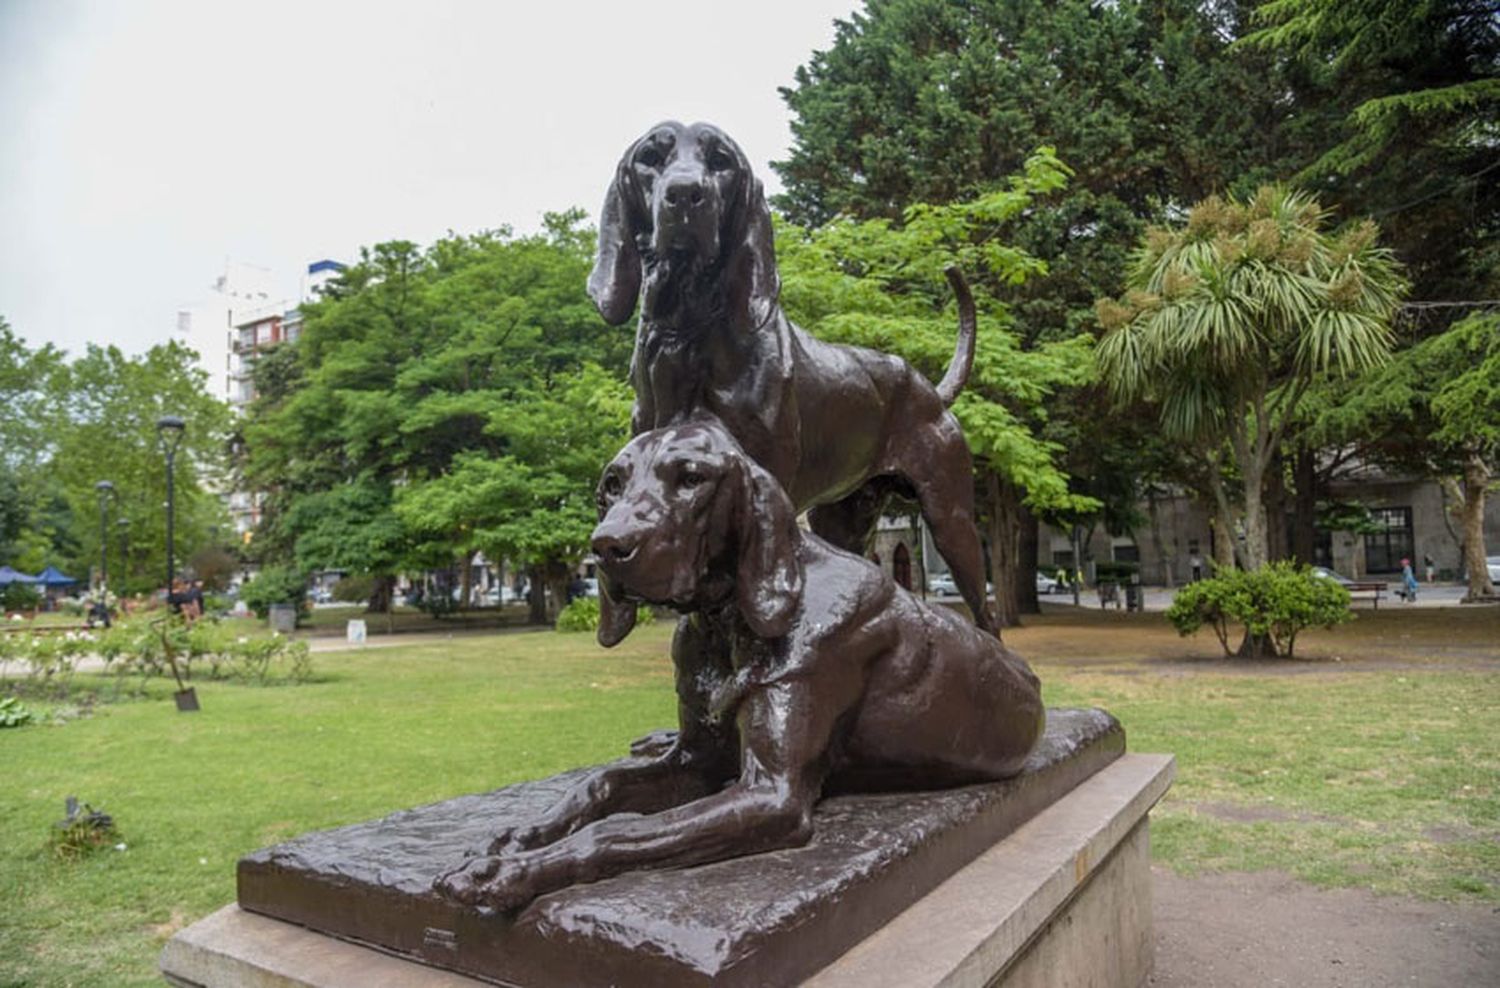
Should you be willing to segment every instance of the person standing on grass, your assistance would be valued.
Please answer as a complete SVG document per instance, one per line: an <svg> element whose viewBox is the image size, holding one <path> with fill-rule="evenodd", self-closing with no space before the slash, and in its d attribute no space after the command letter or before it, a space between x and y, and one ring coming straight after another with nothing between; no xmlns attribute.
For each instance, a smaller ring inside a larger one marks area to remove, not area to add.
<svg viewBox="0 0 1500 988"><path fill-rule="evenodd" d="M1415 603L1417 596L1418 584L1413 571L1410 559L1404 557L1401 561L1402 565L1402 576L1403 596L1407 603Z"/></svg>

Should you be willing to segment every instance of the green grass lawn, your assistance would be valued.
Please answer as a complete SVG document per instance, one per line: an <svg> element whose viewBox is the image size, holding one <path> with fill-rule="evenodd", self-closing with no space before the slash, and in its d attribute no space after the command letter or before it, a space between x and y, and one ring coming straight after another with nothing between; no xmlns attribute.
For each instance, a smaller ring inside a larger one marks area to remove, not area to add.
<svg viewBox="0 0 1500 988"><path fill-rule="evenodd" d="M154 959L167 935L234 898L234 860L247 851L302 833L617 756L631 738L675 720L665 622L658 622L606 653L587 636L514 633L317 656L317 683L267 688L200 682L201 713L177 714L162 683L153 698L102 705L82 719L0 732L0 987L159 985ZM1246 672L1209 664L1201 670L1137 662L1070 661L1066 622L1050 619L1008 637L1035 660L1051 704L1103 704L1124 721L1133 751L1173 751L1179 758L1178 783L1154 816L1153 841L1157 858L1177 869L1280 868L1320 883L1349 884L1447 899L1500 899L1500 703L1500 674L1487 667L1349 670L1332 666L1289 676L1271 667ZM115 815L125 847L65 863L47 849L48 831L71 793ZM1124 624L1113 634L1120 657L1140 654Z"/></svg>

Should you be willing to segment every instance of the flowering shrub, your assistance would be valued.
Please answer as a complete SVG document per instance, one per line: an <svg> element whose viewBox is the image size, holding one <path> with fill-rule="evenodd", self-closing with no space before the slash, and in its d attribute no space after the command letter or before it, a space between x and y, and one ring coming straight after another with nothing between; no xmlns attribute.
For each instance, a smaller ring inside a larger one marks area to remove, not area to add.
<svg viewBox="0 0 1500 988"><path fill-rule="evenodd" d="M202 619L190 625L178 615L160 614L118 622L108 630L8 634L0 635L0 659L24 663L32 680L41 683L65 682L85 656L98 656L109 670L121 676L136 675L143 680L173 675L180 684L198 674L208 678L263 684L280 681L300 682L310 678L312 667L307 644L273 632L268 635L244 635L215 620Z"/></svg>

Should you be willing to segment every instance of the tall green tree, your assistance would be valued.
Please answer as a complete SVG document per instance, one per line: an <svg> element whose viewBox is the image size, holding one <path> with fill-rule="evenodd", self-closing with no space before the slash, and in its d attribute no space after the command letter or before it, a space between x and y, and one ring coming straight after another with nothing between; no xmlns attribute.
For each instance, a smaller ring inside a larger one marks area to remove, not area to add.
<svg viewBox="0 0 1500 988"><path fill-rule="evenodd" d="M1063 193L1011 220L1006 240L1048 264L1048 274L1014 290L1009 298L1022 341L1066 336L1090 324L1093 299L1119 291L1128 254L1148 221L1162 220L1168 207L1229 189L1248 190L1304 159L1307 108L1286 105L1298 84L1266 57L1228 54L1228 42L1241 30L1241 4L1187 0L1128 0L1106 4L1082 0L873 0L838 26L833 45L801 67L783 97L791 110L794 145L787 160L776 165L787 188L777 205L797 223L814 226L838 214L899 220L908 204L967 200L1019 170L1033 148L1050 145L1076 173Z"/></svg>
<svg viewBox="0 0 1500 988"><path fill-rule="evenodd" d="M305 308L302 338L265 359L263 392L245 430L245 484L266 492L266 521L254 540L263 553L306 569L347 569L378 577L375 606L384 606L395 575L405 570L461 566L466 580L474 553L502 547L475 539L476 521L447 512L439 524L402 505L423 502L425 489L486 461L513 459L524 442L520 416L542 415L539 396L553 395L589 360L622 379L631 341L606 330L583 291L592 258L592 235L578 211L549 216L543 233L519 238L507 230L441 240L424 250L406 241L377 245L337 280L324 299ZM551 452L566 457L572 409L549 423L558 435ZM529 503L496 505L498 511L540 510ZM573 479L587 495L596 476ZM551 559L554 568L582 555L574 544L569 559ZM436 495L425 502L433 511L444 506Z"/></svg>
<svg viewBox="0 0 1500 988"><path fill-rule="evenodd" d="M779 226L777 241L783 305L800 326L825 339L871 347L903 356L935 381L953 355L956 319L941 271L950 262L988 282L1016 286L1045 271L1045 265L997 237L1002 225L1066 182L1066 169L1047 148L1028 158L1021 173L969 201L945 205L913 204L899 222L840 218L814 229ZM1021 610L1018 579L1031 579L1020 563L1023 511L1087 509L1095 503L1070 491L1067 477L1058 467L1060 447L1039 438L1029 423L1045 416L1057 390L1082 383L1090 373L1090 337L1081 335L1025 349L1002 304L991 294L976 295L981 325L973 372L953 408L978 463L982 511L986 517L998 617L1003 625L1016 624Z"/></svg>
<svg viewBox="0 0 1500 988"><path fill-rule="evenodd" d="M1325 409L1317 425L1333 434L1359 438L1361 455L1396 470L1433 478L1456 496L1469 599L1476 600L1496 594L1486 566L1487 553L1483 521L1487 496L1500 474L1500 315L1488 314L1464 319L1443 333L1396 354L1388 365L1356 382L1335 406Z"/></svg>
<svg viewBox="0 0 1500 988"><path fill-rule="evenodd" d="M1381 224L1383 239L1409 268L1417 299L1451 300L1492 299L1500 288L1497 241L1500 223L1500 71L1500 6L1489 0L1274 0L1254 10L1255 29L1239 43L1244 48L1274 55L1285 63L1299 63L1322 78L1319 97L1340 113L1314 160L1307 162L1299 180L1346 216L1371 215Z"/></svg>
<svg viewBox="0 0 1500 988"><path fill-rule="evenodd" d="M181 568L194 552L216 542L215 532L228 533L228 517L220 493L227 490L226 445L231 416L226 405L207 393L206 379L192 351L175 342L155 346L140 356L128 357L117 348L93 345L51 376L48 398L59 416L52 422L52 448L48 471L73 521L70 528L76 547L66 562L79 577L100 560L101 524L97 481L108 480L115 486L108 508L111 530L101 533L108 539L112 587L138 593L164 584L167 536L165 531L166 463L158 442L157 421L163 415L178 415L187 422L174 470L174 560ZM130 557L122 560L121 518L127 522Z"/></svg>
<svg viewBox="0 0 1500 988"><path fill-rule="evenodd" d="M1131 267L1125 296L1101 301L1098 315L1107 332L1096 352L1101 375L1118 399L1154 401L1165 433L1191 444L1203 460L1223 532L1232 533L1243 523L1245 567L1258 570L1269 558L1264 496L1268 473L1308 388L1323 378L1355 376L1385 363L1392 343L1389 322L1404 286L1388 250L1380 246L1374 224L1358 224L1333 234L1325 229L1326 214L1310 196L1267 185L1245 200L1209 198L1194 206L1184 227L1150 229ZM1231 465L1241 480L1237 505L1222 481L1224 468Z"/></svg>

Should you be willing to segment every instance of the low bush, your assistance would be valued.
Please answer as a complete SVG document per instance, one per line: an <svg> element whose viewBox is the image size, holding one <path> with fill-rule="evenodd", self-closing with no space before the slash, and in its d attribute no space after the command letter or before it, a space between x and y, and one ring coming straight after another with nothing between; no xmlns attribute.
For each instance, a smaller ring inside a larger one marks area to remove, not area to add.
<svg viewBox="0 0 1500 988"><path fill-rule="evenodd" d="M354 574L345 576L332 585L331 594L334 600L341 602L363 604L367 603L375 593L376 578L369 574Z"/></svg>
<svg viewBox="0 0 1500 988"><path fill-rule="evenodd" d="M577 597L560 611L555 626L555 630L566 633L593 632L598 629L601 618L599 597ZM640 605L637 610L636 625L641 626L649 624L654 620L654 613L647 605Z"/></svg>
<svg viewBox="0 0 1500 988"><path fill-rule="evenodd" d="M38 607L41 601L41 595L34 586L17 582L12 582L0 588L0 609L10 612L32 611Z"/></svg>
<svg viewBox="0 0 1500 988"><path fill-rule="evenodd" d="M16 697L2 697L0 701L0 728L6 728L22 726L31 721L33 716L30 710Z"/></svg>
<svg viewBox="0 0 1500 988"><path fill-rule="evenodd" d="M1252 572L1229 569L1220 570L1214 577L1190 584L1179 590L1165 615L1181 636L1191 635L1206 625L1212 628L1227 656L1236 654L1229 641L1233 624L1242 626L1245 638L1241 652L1258 658L1269 650L1271 654L1292 658L1297 634L1306 627L1329 628L1352 619L1349 592L1336 582L1314 575L1310 567L1279 561Z"/></svg>
<svg viewBox="0 0 1500 988"><path fill-rule="evenodd" d="M241 598L257 617L264 619L268 617L271 604L296 604L298 620L304 619L310 610L306 594L306 578L300 573L288 567L266 567L242 587Z"/></svg>
<svg viewBox="0 0 1500 988"><path fill-rule="evenodd" d="M138 676L142 686L148 679L171 676L181 684L196 676L264 685L279 682L303 682L312 676L312 664L307 643L272 632L267 635L243 635L217 620L208 617L190 624L178 615L162 612L118 622L109 630L0 635L0 659L25 663L30 688L64 693L80 658L96 654L119 678Z"/></svg>

